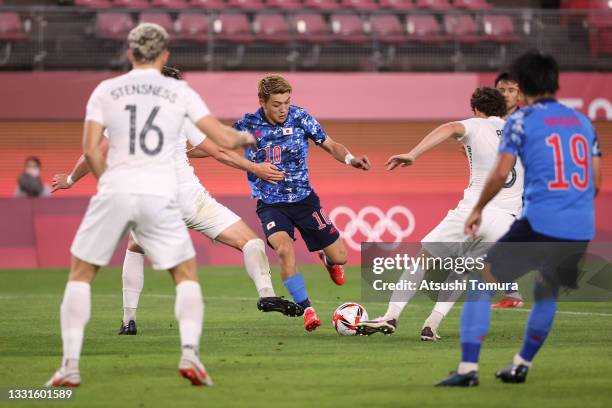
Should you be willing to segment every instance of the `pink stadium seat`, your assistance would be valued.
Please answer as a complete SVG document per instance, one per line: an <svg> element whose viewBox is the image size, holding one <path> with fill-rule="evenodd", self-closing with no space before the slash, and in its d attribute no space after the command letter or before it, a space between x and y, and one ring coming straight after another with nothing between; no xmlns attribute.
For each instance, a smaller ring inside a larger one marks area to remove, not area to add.
<svg viewBox="0 0 612 408"><path fill-rule="evenodd" d="M182 9L189 8L190 6L187 2L187 0L151 0L151 6L156 7L174 9Z"/></svg>
<svg viewBox="0 0 612 408"><path fill-rule="evenodd" d="M492 6L485 0L455 0L454 3L455 8L463 9L468 10L489 10Z"/></svg>
<svg viewBox="0 0 612 408"><path fill-rule="evenodd" d="M224 0L190 0L190 3L189 3L192 8L201 8L213 10L220 10L225 8L226 4Z"/></svg>
<svg viewBox="0 0 612 408"><path fill-rule="evenodd" d="M477 25L471 15L463 14L446 14L443 21L446 33L452 38L464 43L475 43L482 40L482 37L478 33Z"/></svg>
<svg viewBox="0 0 612 408"><path fill-rule="evenodd" d="M364 30L364 25L360 16L353 14L333 14L330 19L331 23L332 31L334 35L334 40L357 44L362 44L369 41L369 39Z"/></svg>
<svg viewBox="0 0 612 408"><path fill-rule="evenodd" d="M322 15L318 14L312 14L296 14L291 17L291 25L292 29L295 34L297 39L301 41L313 43L323 43L330 42L331 40L330 30Z"/></svg>
<svg viewBox="0 0 612 408"><path fill-rule="evenodd" d="M418 8L442 11L448 10L453 8L449 0L416 0L416 4Z"/></svg>
<svg viewBox="0 0 612 408"><path fill-rule="evenodd" d="M299 0L267 0L265 5L269 8L276 8L284 10L296 10L304 8L302 4Z"/></svg>
<svg viewBox="0 0 612 408"><path fill-rule="evenodd" d="M248 10L259 10L265 7L263 0L227 0L227 6L233 8L238 8Z"/></svg>
<svg viewBox="0 0 612 408"><path fill-rule="evenodd" d="M99 9L109 8L113 6L112 5L111 0L75 0L74 4L76 6L88 8Z"/></svg>
<svg viewBox="0 0 612 408"><path fill-rule="evenodd" d="M225 14L221 13L213 23L213 27L215 35L215 38L233 42L248 43L254 40L252 36L248 19L246 15L242 14Z"/></svg>
<svg viewBox="0 0 612 408"><path fill-rule="evenodd" d="M379 0L379 7L382 9L387 9L391 10L402 11L411 10L415 8L415 4L410 0Z"/></svg>
<svg viewBox="0 0 612 408"><path fill-rule="evenodd" d="M396 15L372 15L370 19L372 38L384 43L401 43L407 40L406 39L400 20Z"/></svg>
<svg viewBox="0 0 612 408"><path fill-rule="evenodd" d="M113 0L113 6L118 7L123 7L133 9L142 9L150 7L148 0Z"/></svg>
<svg viewBox="0 0 612 408"><path fill-rule="evenodd" d="M204 14L188 13L181 13L178 17L175 26L177 34L177 39L198 42L207 42L209 37L209 21L208 16Z"/></svg>
<svg viewBox="0 0 612 408"><path fill-rule="evenodd" d="M377 10L379 7L378 3L375 2L375 0L340 0L341 7L357 10L362 10L366 11Z"/></svg>
<svg viewBox="0 0 612 408"><path fill-rule="evenodd" d="M337 10L340 8L340 4L335 0L304 0L304 7L308 8L312 8L320 10Z"/></svg>
<svg viewBox="0 0 612 408"><path fill-rule="evenodd" d="M589 31L589 39L591 51L591 55L594 57L598 57L602 54L612 55L612 19L606 13L591 13L588 17L586 21Z"/></svg>
<svg viewBox="0 0 612 408"><path fill-rule="evenodd" d="M157 12L142 12L139 17L139 23L145 23L143 22L153 23L157 24L164 28L168 33L173 33L173 23L171 18L169 14L165 13Z"/></svg>
<svg viewBox="0 0 612 408"><path fill-rule="evenodd" d="M514 33L514 25L511 17L507 15L484 15L482 18L482 31L485 37L497 43L504 44L514 42L518 40L518 38Z"/></svg>
<svg viewBox="0 0 612 408"><path fill-rule="evenodd" d="M0 40L7 41L16 41L23 40L27 37L23 29L23 26L18 14L11 12L7 12L5 13L0 13Z"/></svg>
<svg viewBox="0 0 612 408"><path fill-rule="evenodd" d="M257 40L275 43L285 43L293 39L288 30L287 23L284 16L281 14L265 14L258 14L254 17L253 26L256 37Z"/></svg>
<svg viewBox="0 0 612 408"><path fill-rule="evenodd" d="M117 41L125 41L130 30L135 26L131 16L127 13L107 12L109 13L100 13L97 18L96 25L96 33L99 38Z"/></svg>
<svg viewBox="0 0 612 408"><path fill-rule="evenodd" d="M406 26L409 38L412 40L425 43L438 43L447 39L441 34L439 25L436 19L433 15L411 15L407 17Z"/></svg>

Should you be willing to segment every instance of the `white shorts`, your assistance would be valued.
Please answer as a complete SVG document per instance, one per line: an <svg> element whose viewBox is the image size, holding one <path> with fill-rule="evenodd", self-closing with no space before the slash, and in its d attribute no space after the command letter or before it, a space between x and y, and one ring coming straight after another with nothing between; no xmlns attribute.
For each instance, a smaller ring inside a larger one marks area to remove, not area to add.
<svg viewBox="0 0 612 408"><path fill-rule="evenodd" d="M426 236L421 241L423 248L434 257L459 256L469 255L475 257L484 255L491 246L508 231L511 225L515 220L515 216L508 212L492 208L483 210L482 221L476 239L463 233L466 219L471 214L471 209L465 208L457 208L449 211L444 219Z"/></svg>
<svg viewBox="0 0 612 408"><path fill-rule="evenodd" d="M216 239L222 232L232 225L241 220L241 218L227 207L219 203L206 191L201 191L196 196L191 198L189 203L184 202L181 206L182 208L184 222L188 228L196 231L204 235L212 240Z"/></svg>
<svg viewBox="0 0 612 408"><path fill-rule="evenodd" d="M132 229L136 238L151 261L154 269L169 269L195 256L195 251L187 230L181 216L180 210L175 200L157 196L120 193L96 194L91 200L71 247L71 253L76 257L94 265L104 265L108 264L116 247L128 229Z"/></svg>

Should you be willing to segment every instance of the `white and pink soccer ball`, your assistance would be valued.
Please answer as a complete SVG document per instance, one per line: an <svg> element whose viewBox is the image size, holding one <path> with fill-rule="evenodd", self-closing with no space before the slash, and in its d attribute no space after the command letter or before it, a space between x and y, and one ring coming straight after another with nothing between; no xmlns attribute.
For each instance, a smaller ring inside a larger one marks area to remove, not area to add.
<svg viewBox="0 0 612 408"><path fill-rule="evenodd" d="M356 325L362 321L368 320L368 314L364 307L356 303L344 303L336 309L333 315L333 325L338 334L345 336L352 336L356 335L355 325Z"/></svg>

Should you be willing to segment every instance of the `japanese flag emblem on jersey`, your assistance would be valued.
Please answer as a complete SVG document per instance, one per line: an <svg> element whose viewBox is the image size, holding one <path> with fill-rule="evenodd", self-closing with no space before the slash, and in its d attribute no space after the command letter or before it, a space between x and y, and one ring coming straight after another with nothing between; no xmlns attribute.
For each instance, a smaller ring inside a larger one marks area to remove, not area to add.
<svg viewBox="0 0 612 408"><path fill-rule="evenodd" d="M293 129L291 128L283 128L283 135L292 135L293 133Z"/></svg>
<svg viewBox="0 0 612 408"><path fill-rule="evenodd" d="M271 222L269 222L266 226L267 230L270 230L275 227L275 222L273 221Z"/></svg>

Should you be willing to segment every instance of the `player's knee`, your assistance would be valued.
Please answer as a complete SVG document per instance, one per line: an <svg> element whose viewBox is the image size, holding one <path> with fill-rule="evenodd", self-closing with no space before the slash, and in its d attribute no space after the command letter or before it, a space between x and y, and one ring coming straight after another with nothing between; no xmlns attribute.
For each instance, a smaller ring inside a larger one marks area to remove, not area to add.
<svg viewBox="0 0 612 408"><path fill-rule="evenodd" d="M265 253L265 246L264 241L258 238L254 238L254 239L245 240L244 245L243 243L242 248L243 252L252 251L256 251Z"/></svg>
<svg viewBox="0 0 612 408"><path fill-rule="evenodd" d="M286 259L292 257L294 252L293 245L292 243L288 242L282 242L276 249L276 251L278 255L281 259Z"/></svg>

